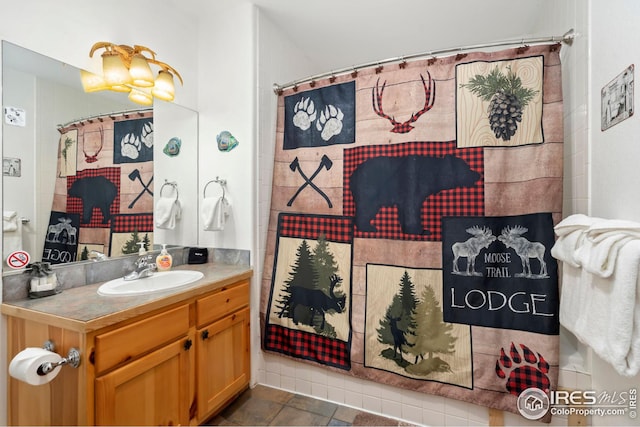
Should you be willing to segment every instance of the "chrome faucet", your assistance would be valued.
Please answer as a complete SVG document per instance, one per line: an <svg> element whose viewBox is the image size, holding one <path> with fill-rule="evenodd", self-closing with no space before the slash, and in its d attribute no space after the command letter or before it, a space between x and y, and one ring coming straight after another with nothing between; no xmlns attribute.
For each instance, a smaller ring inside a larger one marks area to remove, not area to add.
<svg viewBox="0 0 640 427"><path fill-rule="evenodd" d="M134 265L135 267L134 271L131 272L124 276L124 280L134 280L146 277L152 276L156 269L156 264L152 262L153 258L153 254L145 254L139 256Z"/></svg>
<svg viewBox="0 0 640 427"><path fill-rule="evenodd" d="M95 250L91 250L89 253L88 258L95 262L99 261L103 261L107 259L108 257L103 253L99 251Z"/></svg>

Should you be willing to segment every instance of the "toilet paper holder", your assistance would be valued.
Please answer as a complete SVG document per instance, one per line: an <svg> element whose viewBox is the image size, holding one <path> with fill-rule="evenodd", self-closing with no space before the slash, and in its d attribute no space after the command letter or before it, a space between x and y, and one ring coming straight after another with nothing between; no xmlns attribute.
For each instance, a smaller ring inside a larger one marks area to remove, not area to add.
<svg viewBox="0 0 640 427"><path fill-rule="evenodd" d="M68 365L74 368L78 367L80 363L80 355L79 351L75 348L71 348L68 353L67 357L63 357L60 361L56 363L48 362L43 363L39 366L37 370L37 374L41 376L45 376L59 366ZM55 346L54 341L48 340L44 343L43 347L45 350L53 352L55 351Z"/></svg>

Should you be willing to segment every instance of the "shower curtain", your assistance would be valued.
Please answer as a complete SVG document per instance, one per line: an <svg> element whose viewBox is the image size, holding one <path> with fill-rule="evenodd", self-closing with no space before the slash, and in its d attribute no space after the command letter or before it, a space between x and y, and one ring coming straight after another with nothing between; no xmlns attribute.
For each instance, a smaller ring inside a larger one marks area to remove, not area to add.
<svg viewBox="0 0 640 427"><path fill-rule="evenodd" d="M116 113L86 118L58 128L60 135L57 174L52 209L45 239L43 261L55 264L87 259L91 251L98 251L112 257L130 253L137 253L141 242L150 250L153 243L153 114L150 109L132 112Z"/></svg>
<svg viewBox="0 0 640 427"><path fill-rule="evenodd" d="M517 397L530 386L545 391L557 388L559 341L557 262L549 254L554 242L553 226L561 219L563 130L560 45L551 44L412 61L368 68L285 90L279 97L272 199L260 305L262 346L265 351L392 386L444 396L517 413Z"/></svg>

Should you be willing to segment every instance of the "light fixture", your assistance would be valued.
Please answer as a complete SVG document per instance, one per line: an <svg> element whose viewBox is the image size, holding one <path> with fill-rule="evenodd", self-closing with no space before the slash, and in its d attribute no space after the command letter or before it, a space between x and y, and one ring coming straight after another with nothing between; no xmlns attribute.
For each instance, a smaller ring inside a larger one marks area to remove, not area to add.
<svg viewBox="0 0 640 427"><path fill-rule="evenodd" d="M147 106L152 105L154 97L167 101L173 101L175 96L174 75L183 83L181 76L176 70L167 64L157 60L155 52L146 47L137 45L132 46L122 45L117 45L107 42L97 42L92 47L89 56L92 57L96 50L105 49L102 55L102 76L87 71L81 70L81 81L86 92L93 92L103 90L110 90L120 92L128 92L130 101ZM154 64L160 68L158 76L154 79L150 64Z"/></svg>

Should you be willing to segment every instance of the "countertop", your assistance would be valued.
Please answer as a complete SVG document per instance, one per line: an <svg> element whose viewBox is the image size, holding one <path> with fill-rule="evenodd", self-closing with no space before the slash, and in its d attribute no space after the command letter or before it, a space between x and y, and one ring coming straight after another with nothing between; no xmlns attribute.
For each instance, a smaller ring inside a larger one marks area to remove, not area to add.
<svg viewBox="0 0 640 427"><path fill-rule="evenodd" d="M2 303L0 310L3 314L30 320L38 321L63 328L86 333L149 312L180 302L184 301L251 277L253 272L250 266L233 264L208 263L196 265L180 265L173 270L194 270L204 272L204 278L183 287L151 294L131 296L102 296L97 293L98 287L106 282L101 282L65 290L58 294L44 298L20 300Z"/></svg>

